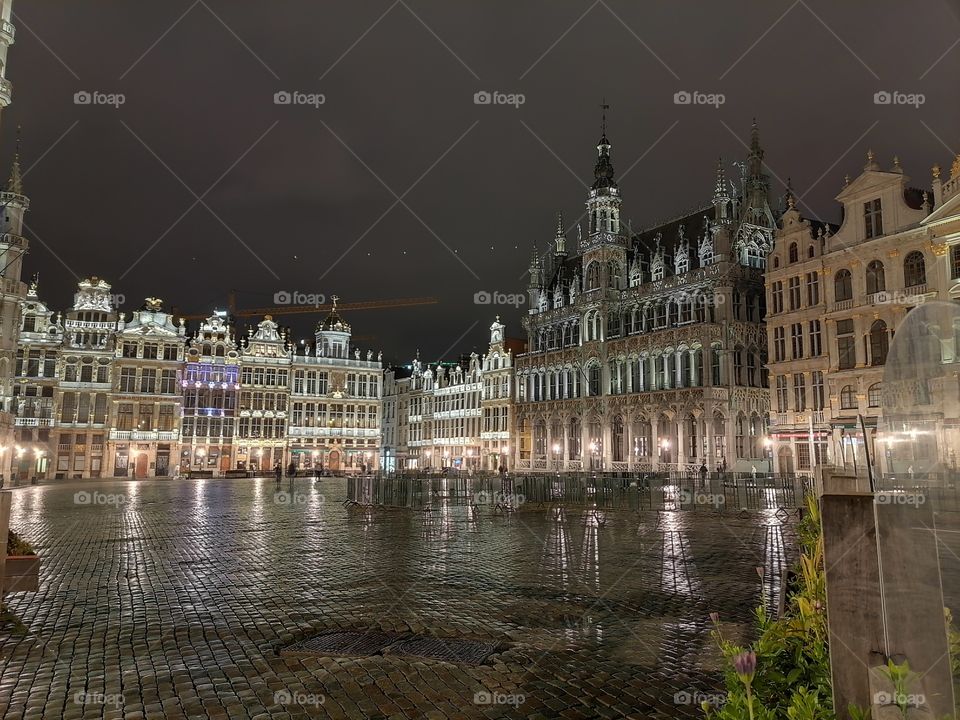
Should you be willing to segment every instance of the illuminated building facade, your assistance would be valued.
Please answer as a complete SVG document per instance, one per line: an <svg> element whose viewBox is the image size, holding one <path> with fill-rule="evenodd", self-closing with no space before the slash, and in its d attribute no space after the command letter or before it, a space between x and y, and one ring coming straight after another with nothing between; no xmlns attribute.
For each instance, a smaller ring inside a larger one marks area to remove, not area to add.
<svg viewBox="0 0 960 720"><path fill-rule="evenodd" d="M381 395L383 379L381 356L374 357L369 349L363 356L359 349L351 347L352 328L338 313L336 306L338 298L334 295L331 313L317 326L313 345L302 343L299 352L292 354L291 408L288 429L290 458L299 469L337 473L355 474L373 471L381 464Z"/></svg>
<svg viewBox="0 0 960 720"><path fill-rule="evenodd" d="M754 124L747 161L740 164L740 183L728 183L722 164L718 166L712 204L636 233L621 222L621 197L612 166L611 146L604 133L599 143L594 182L587 197L588 232L581 238L578 224L579 254L570 255L561 217L546 268L536 250L530 267L528 331L529 351L516 357L515 467L521 470L698 470L704 463L710 469L750 470L765 458L763 443L768 409L763 272L777 223L768 201L769 188L758 131Z"/></svg>
<svg viewBox="0 0 960 720"><path fill-rule="evenodd" d="M110 399L109 435L109 455L113 460L112 474L116 477L167 477L174 473L179 455L180 423L182 415L182 399L180 381L185 341L185 328L183 324L175 325L171 315L163 311L161 300L148 297L142 310L134 312L128 323L122 313L116 327L113 392Z"/></svg>
<svg viewBox="0 0 960 720"><path fill-rule="evenodd" d="M183 411L181 430L180 474L196 473L214 474L234 468L237 405L240 387L240 356L234 340L232 326L223 313L213 315L202 322L198 331L191 339L187 350L181 380Z"/></svg>

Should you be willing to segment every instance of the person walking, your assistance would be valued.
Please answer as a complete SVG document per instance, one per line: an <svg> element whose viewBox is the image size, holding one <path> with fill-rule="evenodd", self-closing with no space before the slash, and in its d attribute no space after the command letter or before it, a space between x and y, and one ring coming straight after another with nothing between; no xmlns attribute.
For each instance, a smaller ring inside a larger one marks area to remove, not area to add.
<svg viewBox="0 0 960 720"><path fill-rule="evenodd" d="M277 485L280 485L282 478L282 468L281 464L278 460L275 464L274 470L276 482Z"/></svg>
<svg viewBox="0 0 960 720"><path fill-rule="evenodd" d="M288 476L291 480L296 477L297 471L297 465L292 459L288 466L287 471Z"/></svg>
<svg viewBox="0 0 960 720"><path fill-rule="evenodd" d="M701 487L706 485L706 481L708 470L706 465L704 461L699 470L700 480Z"/></svg>

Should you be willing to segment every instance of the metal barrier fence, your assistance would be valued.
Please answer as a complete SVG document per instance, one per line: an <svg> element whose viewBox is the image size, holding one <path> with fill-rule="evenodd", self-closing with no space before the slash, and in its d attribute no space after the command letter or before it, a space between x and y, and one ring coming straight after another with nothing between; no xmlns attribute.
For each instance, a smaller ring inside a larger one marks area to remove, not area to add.
<svg viewBox="0 0 960 720"><path fill-rule="evenodd" d="M795 475L739 476L715 473L705 477L697 473L644 473L617 477L574 474L453 477L352 477L347 480L347 504L424 510L442 506L492 507L496 509L514 510L520 507L577 507L608 510L710 510L731 512L782 509L790 511L803 505L804 495L812 491L810 479Z"/></svg>

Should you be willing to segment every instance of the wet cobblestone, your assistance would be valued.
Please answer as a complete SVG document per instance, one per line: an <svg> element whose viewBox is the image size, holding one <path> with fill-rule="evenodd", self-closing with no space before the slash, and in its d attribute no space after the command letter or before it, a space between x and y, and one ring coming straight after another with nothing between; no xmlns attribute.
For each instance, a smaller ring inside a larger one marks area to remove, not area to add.
<svg viewBox="0 0 960 720"><path fill-rule="evenodd" d="M0 630L0 716L11 719L120 718L127 720L254 718L657 718L701 716L697 702L677 702L678 693L716 694L721 676L718 654L709 635L709 612L719 611L731 638L746 633L762 590L756 566L764 566L767 603L794 544L793 526L768 513L741 517L711 513L608 513L602 526L587 512L526 510L506 516L449 508L430 513L344 508L345 482L333 479L317 484L300 479L293 494L280 497L272 480L73 482L14 490L13 524L43 555L40 593L9 596L9 606L28 628L24 634ZM477 667L404 657L279 657L280 648L325 630L366 628L504 643L505 649ZM100 493L90 504L75 504L77 492Z"/></svg>

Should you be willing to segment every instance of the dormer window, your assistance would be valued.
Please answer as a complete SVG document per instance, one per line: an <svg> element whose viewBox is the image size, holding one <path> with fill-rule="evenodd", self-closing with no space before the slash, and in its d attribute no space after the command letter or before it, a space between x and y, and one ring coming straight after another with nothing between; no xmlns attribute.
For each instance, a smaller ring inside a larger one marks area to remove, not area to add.
<svg viewBox="0 0 960 720"><path fill-rule="evenodd" d="M883 235L881 201L878 197L877 199L864 203L865 238L869 239Z"/></svg>

